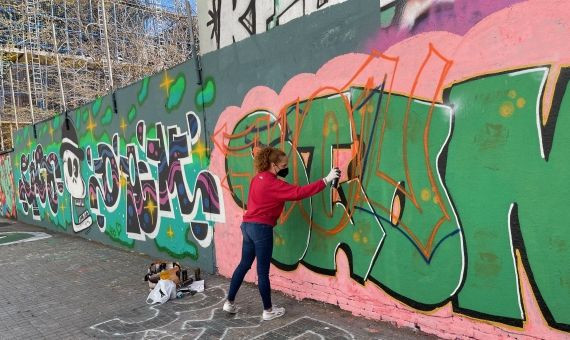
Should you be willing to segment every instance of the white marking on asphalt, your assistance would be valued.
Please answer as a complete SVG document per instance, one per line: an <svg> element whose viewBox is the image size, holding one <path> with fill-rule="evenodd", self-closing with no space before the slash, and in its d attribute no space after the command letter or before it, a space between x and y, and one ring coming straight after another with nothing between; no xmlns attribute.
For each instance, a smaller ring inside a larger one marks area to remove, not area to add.
<svg viewBox="0 0 570 340"><path fill-rule="evenodd" d="M37 240L49 238L51 237L51 235L41 232L0 232L0 235L4 235L5 236L0 236L0 238L4 238L10 235L5 235L7 234L27 234L32 236L24 239L3 243L0 243L0 246L2 246L19 243L35 241Z"/></svg>

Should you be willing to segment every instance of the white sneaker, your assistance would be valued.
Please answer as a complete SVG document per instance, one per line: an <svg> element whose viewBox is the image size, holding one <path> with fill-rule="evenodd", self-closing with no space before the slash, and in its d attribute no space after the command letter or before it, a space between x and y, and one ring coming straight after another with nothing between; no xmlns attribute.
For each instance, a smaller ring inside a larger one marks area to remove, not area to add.
<svg viewBox="0 0 570 340"><path fill-rule="evenodd" d="M285 313L285 309L286 308L273 306L271 311L268 311L264 310L262 316L263 320L267 321L270 320L283 316Z"/></svg>
<svg viewBox="0 0 570 340"><path fill-rule="evenodd" d="M226 312L233 314L237 313L238 308L236 306L234 303L230 303L230 302L226 300L223 306L223 310Z"/></svg>

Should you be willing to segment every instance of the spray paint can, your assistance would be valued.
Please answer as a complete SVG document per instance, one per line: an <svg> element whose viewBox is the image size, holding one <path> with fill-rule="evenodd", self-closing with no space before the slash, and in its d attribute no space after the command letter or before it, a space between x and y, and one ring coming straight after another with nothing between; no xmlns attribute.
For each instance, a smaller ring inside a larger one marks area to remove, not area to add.
<svg viewBox="0 0 570 340"><path fill-rule="evenodd" d="M335 170L339 173L339 177L333 180L331 185L333 186L331 187L338 188L339 181L340 175L341 172L339 168L335 168Z"/></svg>

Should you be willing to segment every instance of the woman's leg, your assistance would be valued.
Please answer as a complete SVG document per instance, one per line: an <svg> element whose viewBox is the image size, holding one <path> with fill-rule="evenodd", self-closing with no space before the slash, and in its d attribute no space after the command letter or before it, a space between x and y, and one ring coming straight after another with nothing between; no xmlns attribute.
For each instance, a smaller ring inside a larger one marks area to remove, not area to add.
<svg viewBox="0 0 570 340"><path fill-rule="evenodd" d="M241 227L243 239L242 246L242 253L241 260L239 264L236 268L234 272L232 277L227 299L231 302L233 302L246 274L251 267L255 257L255 249L253 241L248 234L247 229L252 227L252 225L248 223L242 223Z"/></svg>
<svg viewBox="0 0 570 340"><path fill-rule="evenodd" d="M255 225L253 241L254 241L257 260L258 288L263 302L264 310L270 310L272 307L269 275L270 265L270 261L272 256L273 242L273 230L271 226Z"/></svg>

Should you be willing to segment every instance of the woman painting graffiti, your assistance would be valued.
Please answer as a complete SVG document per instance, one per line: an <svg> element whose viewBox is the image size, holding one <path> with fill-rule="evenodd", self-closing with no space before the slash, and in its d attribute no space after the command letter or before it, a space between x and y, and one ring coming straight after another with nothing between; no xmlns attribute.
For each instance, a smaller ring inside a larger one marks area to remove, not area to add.
<svg viewBox="0 0 570 340"><path fill-rule="evenodd" d="M273 229L284 207L285 201L295 201L305 199L322 191L327 185L340 177L340 170L334 167L325 178L304 186L292 185L277 177L285 178L288 173L288 158L284 152L272 147L265 147L255 154L254 165L257 173L252 180L250 184L247 206L247 211L244 215L241 227L243 239L241 260L233 274L228 295L223 310L229 313L236 313L237 309L234 300L246 274L249 270L255 258L257 258L258 287L263 303L263 320L270 320L284 315L285 311L283 307L273 306L271 300L269 273L273 247Z"/></svg>

